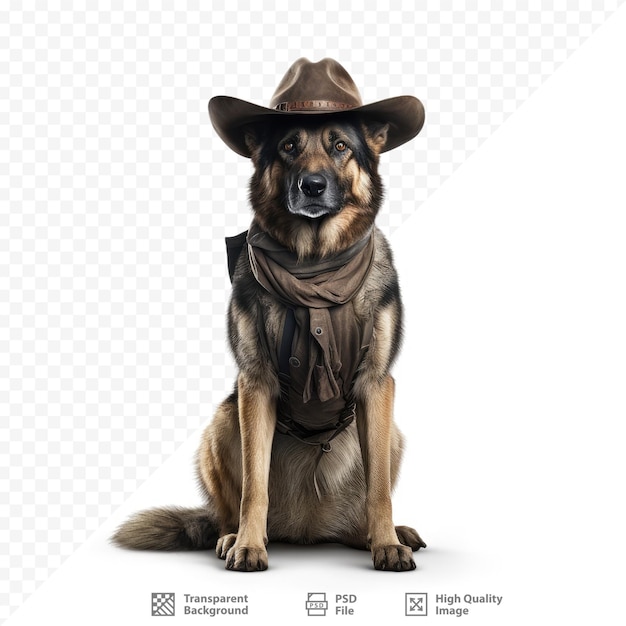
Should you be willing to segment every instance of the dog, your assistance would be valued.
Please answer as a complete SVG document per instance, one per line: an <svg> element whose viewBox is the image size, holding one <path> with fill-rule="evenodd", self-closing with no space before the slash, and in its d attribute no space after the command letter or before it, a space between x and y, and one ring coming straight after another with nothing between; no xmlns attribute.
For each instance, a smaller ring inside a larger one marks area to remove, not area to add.
<svg viewBox="0 0 626 626"><path fill-rule="evenodd" d="M413 528L393 524L391 494L399 473L404 440L393 419L394 381L389 371L399 350L402 333L402 307L399 284L388 241L374 223L383 198L383 185L378 170L379 154L415 137L424 122L420 101L407 95L364 106L351 78L337 62L329 58L314 64L302 58L288 70L269 109L224 96L213 98L209 106L213 125L230 148L251 159L254 169L248 192L254 216L249 231L229 241L232 293L228 313L228 335L239 372L233 393L221 403L203 435L197 456L197 474L206 504L199 509L159 508L137 513L118 529L112 540L121 547L158 550L215 549L229 571L260 571L268 568L267 543L277 541L304 544L335 542L370 551L375 570L409 571L415 568L412 552L427 546Z"/></svg>

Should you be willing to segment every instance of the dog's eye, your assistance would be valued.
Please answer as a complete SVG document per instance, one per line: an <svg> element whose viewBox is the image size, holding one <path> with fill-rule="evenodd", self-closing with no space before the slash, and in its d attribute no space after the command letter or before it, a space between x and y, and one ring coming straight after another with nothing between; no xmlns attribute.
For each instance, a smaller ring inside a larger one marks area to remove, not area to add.
<svg viewBox="0 0 626 626"><path fill-rule="evenodd" d="M335 145L335 149L340 152L341 152L345 151L347 147L346 143L342 141L338 141Z"/></svg>
<svg viewBox="0 0 626 626"><path fill-rule="evenodd" d="M285 152L290 153L295 149L295 145L292 141L288 141L284 143L282 147Z"/></svg>

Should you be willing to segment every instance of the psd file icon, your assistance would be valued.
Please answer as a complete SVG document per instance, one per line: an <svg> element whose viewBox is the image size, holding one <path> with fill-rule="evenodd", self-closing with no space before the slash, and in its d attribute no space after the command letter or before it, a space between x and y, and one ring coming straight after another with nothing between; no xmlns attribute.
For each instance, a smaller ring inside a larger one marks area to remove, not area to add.
<svg viewBox="0 0 626 626"><path fill-rule="evenodd" d="M427 616L427 593L405 593L405 616Z"/></svg>
<svg viewBox="0 0 626 626"><path fill-rule="evenodd" d="M306 608L308 616L325 616L328 608L328 604L325 593L308 593L307 596Z"/></svg>

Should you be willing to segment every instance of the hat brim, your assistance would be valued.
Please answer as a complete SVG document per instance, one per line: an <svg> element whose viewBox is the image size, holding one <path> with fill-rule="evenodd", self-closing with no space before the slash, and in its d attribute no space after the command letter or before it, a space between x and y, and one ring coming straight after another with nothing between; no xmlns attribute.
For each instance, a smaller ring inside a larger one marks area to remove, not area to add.
<svg viewBox="0 0 626 626"><path fill-rule="evenodd" d="M228 96L216 96L211 99L208 106L211 122L220 138L236 153L249 158L251 154L245 142L245 128L250 125L268 122L273 119L292 117L329 116L346 116L357 115L381 122L389 124L386 144L380 152L386 152L403 144L415 137L423 127L425 116L424 108L420 100L412 96L398 96L355 108L338 111L311 112L297 111L279 111Z"/></svg>

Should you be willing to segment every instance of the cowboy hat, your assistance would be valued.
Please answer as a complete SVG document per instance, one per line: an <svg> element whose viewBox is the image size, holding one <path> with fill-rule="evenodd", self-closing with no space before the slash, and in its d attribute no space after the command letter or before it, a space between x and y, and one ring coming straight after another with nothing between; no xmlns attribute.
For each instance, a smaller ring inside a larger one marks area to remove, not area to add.
<svg viewBox="0 0 626 626"><path fill-rule="evenodd" d="M315 63L301 57L290 67L274 93L269 108L257 105L229 96L216 96L209 101L209 114L214 128L223 141L235 152L248 158L252 155L245 141L245 127L251 124L267 123L272 120L298 115L358 114L366 118L389 124L387 139L382 152L388 151L401 145L416 136L423 126L425 114L422 103L414 96L400 96L382 100L368 105L363 105L356 85L345 69L335 60L327 58Z"/></svg>

